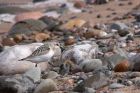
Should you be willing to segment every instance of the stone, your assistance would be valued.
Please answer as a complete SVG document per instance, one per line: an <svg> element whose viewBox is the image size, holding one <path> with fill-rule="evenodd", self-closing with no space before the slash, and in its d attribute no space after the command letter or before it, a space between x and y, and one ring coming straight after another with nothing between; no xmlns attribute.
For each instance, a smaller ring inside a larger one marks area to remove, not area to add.
<svg viewBox="0 0 140 93"><path fill-rule="evenodd" d="M87 5L83 2L81 1L76 1L74 4L74 7L79 8L83 8Z"/></svg>
<svg viewBox="0 0 140 93"><path fill-rule="evenodd" d="M64 41L65 41L65 45L74 45L72 44L76 43L76 41L74 37L72 36L67 37Z"/></svg>
<svg viewBox="0 0 140 93"><path fill-rule="evenodd" d="M47 40L50 39L50 35L45 33L39 33L35 35L35 41L38 42L42 42Z"/></svg>
<svg viewBox="0 0 140 93"><path fill-rule="evenodd" d="M139 87L140 85L140 77L137 77L132 80L132 81L134 84L134 85Z"/></svg>
<svg viewBox="0 0 140 93"><path fill-rule="evenodd" d="M17 44L18 43L22 41L23 39L23 35L17 34L16 36L15 34L14 40Z"/></svg>
<svg viewBox="0 0 140 93"><path fill-rule="evenodd" d="M109 2L109 0L95 0L95 4L105 4Z"/></svg>
<svg viewBox="0 0 140 93"><path fill-rule="evenodd" d="M89 4L94 4L96 0L86 0L86 3Z"/></svg>
<svg viewBox="0 0 140 93"><path fill-rule="evenodd" d="M26 78L21 75L17 76L1 76L0 79L0 92L3 93L29 93L33 92L33 90L35 87L34 83L32 81L31 82L29 78Z"/></svg>
<svg viewBox="0 0 140 93"><path fill-rule="evenodd" d="M88 39L89 38L95 38L96 36L96 38L100 37L98 38L107 36L107 33L101 30L95 30L93 31L86 31L88 32L84 33L84 37Z"/></svg>
<svg viewBox="0 0 140 93"><path fill-rule="evenodd" d="M31 34L34 32L44 32L45 29L47 25L42 21L41 20L27 19L29 20L25 20L18 22L15 24L13 26L9 31L8 33L8 37L13 37L18 34L30 35Z"/></svg>
<svg viewBox="0 0 140 93"><path fill-rule="evenodd" d="M16 43L13 38L4 38L2 41L2 45L5 46L11 46L16 45Z"/></svg>
<svg viewBox="0 0 140 93"><path fill-rule="evenodd" d="M63 62L68 59L70 59L75 62L78 66L83 60L89 58L87 59L95 58L97 52L99 52L98 49L98 45L94 42L87 41L83 41L81 42L77 42L78 44L73 46L72 45L70 49L69 47L66 51L63 52L62 57Z"/></svg>
<svg viewBox="0 0 140 93"><path fill-rule="evenodd" d="M77 85L74 89L74 91L78 92L82 93L81 92L85 91L86 86L88 88L98 89L103 87L107 85L108 85L108 81L109 79L107 75L103 72L100 70L101 71L97 70L99 71L95 71L95 73L93 73L93 75L84 80L83 80L78 84Z"/></svg>
<svg viewBox="0 0 140 93"><path fill-rule="evenodd" d="M58 20L54 18L45 16L44 16L39 19L39 20L43 21L47 26L46 27L49 31L52 30L57 30L62 23Z"/></svg>
<svg viewBox="0 0 140 93"><path fill-rule="evenodd" d="M127 59L126 58L118 54L115 54L111 56L106 58L107 62L109 62L108 66L110 67L108 68L114 69L115 66L123 60Z"/></svg>
<svg viewBox="0 0 140 93"><path fill-rule="evenodd" d="M130 62L127 60L123 60L121 61L114 67L114 71L117 72L125 72L129 70L130 66Z"/></svg>
<svg viewBox="0 0 140 93"><path fill-rule="evenodd" d="M56 82L51 79L45 79L47 80L43 80L36 88L34 92L35 93L46 93L54 91L58 90L57 89L57 87Z"/></svg>
<svg viewBox="0 0 140 93"><path fill-rule="evenodd" d="M34 67L28 70L28 71L24 73L24 76L29 78L35 83L40 81L41 77L41 69L38 67Z"/></svg>
<svg viewBox="0 0 140 93"><path fill-rule="evenodd" d="M124 85L118 83L114 83L108 86L110 87L108 88L112 89L116 89L124 87Z"/></svg>
<svg viewBox="0 0 140 93"><path fill-rule="evenodd" d="M73 20L70 20L66 23L62 24L64 25L61 25L60 29L65 30L63 29L70 30L71 30L75 28L75 27L79 27L79 28L83 26L86 22L85 20L79 19L71 19Z"/></svg>
<svg viewBox="0 0 140 93"><path fill-rule="evenodd" d="M32 12L26 12L17 14L15 18L16 22L17 22L29 19L35 19L36 20L43 16L43 13L42 13L38 11L34 11Z"/></svg>
<svg viewBox="0 0 140 93"><path fill-rule="evenodd" d="M92 88L85 88L85 93L97 93L95 92L97 91Z"/></svg>
<svg viewBox="0 0 140 93"><path fill-rule="evenodd" d="M80 64L80 68L81 66L82 70L86 72L93 71L98 68L102 67L102 61L99 59L86 59L81 63Z"/></svg>
<svg viewBox="0 0 140 93"><path fill-rule="evenodd" d="M114 29L120 31L128 30L130 28L125 24L120 22L116 22L116 23L111 24L110 29Z"/></svg>
<svg viewBox="0 0 140 93"><path fill-rule="evenodd" d="M50 79L48 78L53 79L59 76L59 74L58 73L53 71L49 71L46 76L46 77L43 78L46 79Z"/></svg>
<svg viewBox="0 0 140 93"><path fill-rule="evenodd" d="M5 75L11 74L15 74L24 73L29 69L35 66L35 63L33 63L29 61L17 61L19 60L26 57L30 55L34 50L44 44L42 43L31 43L33 44L21 45L17 45L10 47L6 49L2 52L0 54L0 73L3 74L7 74ZM42 71L47 69L48 68L48 64L45 62L41 63L40 64L39 62L38 67L40 67Z"/></svg>
<svg viewBox="0 0 140 93"><path fill-rule="evenodd" d="M140 72L131 72L133 73L128 73L128 78L133 78L140 77Z"/></svg>

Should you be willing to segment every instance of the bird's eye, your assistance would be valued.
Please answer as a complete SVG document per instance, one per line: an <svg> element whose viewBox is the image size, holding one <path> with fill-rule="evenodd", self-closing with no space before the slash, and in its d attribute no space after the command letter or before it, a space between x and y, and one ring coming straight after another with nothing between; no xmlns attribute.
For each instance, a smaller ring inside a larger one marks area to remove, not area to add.
<svg viewBox="0 0 140 93"><path fill-rule="evenodd" d="M59 46L58 42L56 45Z"/></svg>

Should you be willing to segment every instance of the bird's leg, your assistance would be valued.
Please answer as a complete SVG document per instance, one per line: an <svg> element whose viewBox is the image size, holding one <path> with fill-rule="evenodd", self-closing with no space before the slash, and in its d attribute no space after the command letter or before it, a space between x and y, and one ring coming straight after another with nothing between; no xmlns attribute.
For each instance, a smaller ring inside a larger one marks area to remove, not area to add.
<svg viewBox="0 0 140 93"><path fill-rule="evenodd" d="M36 62L35 67L37 67L37 63Z"/></svg>
<svg viewBox="0 0 140 93"><path fill-rule="evenodd" d="M54 63L53 65L50 61L48 63L52 66L54 67Z"/></svg>

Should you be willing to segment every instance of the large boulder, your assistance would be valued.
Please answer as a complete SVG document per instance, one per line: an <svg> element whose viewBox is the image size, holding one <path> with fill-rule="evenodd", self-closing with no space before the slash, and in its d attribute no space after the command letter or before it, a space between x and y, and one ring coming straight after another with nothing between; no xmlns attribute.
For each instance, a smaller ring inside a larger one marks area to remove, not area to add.
<svg viewBox="0 0 140 93"><path fill-rule="evenodd" d="M34 63L27 61L17 61L20 59L24 58L28 56L37 48L42 45L44 44L42 43L31 43L33 44L21 45L16 45L6 49L2 52L0 54L0 73L3 74L12 74L23 73L29 69L35 66L35 63ZM38 67L42 68L41 69L41 70L45 70L47 67L47 63L45 62L43 63L38 64Z"/></svg>

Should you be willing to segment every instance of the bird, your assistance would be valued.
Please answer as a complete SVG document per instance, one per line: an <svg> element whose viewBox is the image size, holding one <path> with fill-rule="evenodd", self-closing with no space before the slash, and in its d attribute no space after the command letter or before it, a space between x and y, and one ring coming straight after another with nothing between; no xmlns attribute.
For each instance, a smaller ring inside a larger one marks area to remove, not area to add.
<svg viewBox="0 0 140 93"><path fill-rule="evenodd" d="M55 51L58 47L59 49L60 44L56 42L51 42L49 43L45 43L39 47L35 50L34 49L33 53L25 58L18 60L21 61L25 61L23 60L29 61L33 63L36 63L35 67L37 67L38 62L39 63L49 61L47 62L51 65L54 65L50 62L55 53Z"/></svg>

